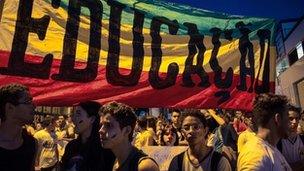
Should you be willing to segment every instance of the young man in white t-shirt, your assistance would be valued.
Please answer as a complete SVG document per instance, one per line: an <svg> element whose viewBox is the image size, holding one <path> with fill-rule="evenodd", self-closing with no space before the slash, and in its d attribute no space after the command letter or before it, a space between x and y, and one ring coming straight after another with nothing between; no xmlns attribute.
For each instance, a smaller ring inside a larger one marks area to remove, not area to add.
<svg viewBox="0 0 304 171"><path fill-rule="evenodd" d="M292 171L292 170L288 163L276 147L276 145L280 138L286 138L288 135L288 124L287 105L288 101L286 97L278 95L270 94L260 94L255 98L253 106L253 119L254 127L257 128L257 134L250 139L244 146L241 150L238 157L237 168L238 171Z"/></svg>
<svg viewBox="0 0 304 171"><path fill-rule="evenodd" d="M208 127L207 122L204 116L200 111L196 110L187 110L183 113L181 121L182 125L181 130L185 138L189 145L189 148L184 152L174 157L171 162L168 170L171 171L232 171L231 166L227 158L223 156L212 148L207 146L207 141Z"/></svg>
<svg viewBox="0 0 304 171"><path fill-rule="evenodd" d="M302 135L298 135L297 133L297 129L300 117L300 109L294 106L290 105L288 106L289 126L289 135L286 139L282 139L278 142L277 147L281 152L294 171L303 171L304 169L304 136Z"/></svg>

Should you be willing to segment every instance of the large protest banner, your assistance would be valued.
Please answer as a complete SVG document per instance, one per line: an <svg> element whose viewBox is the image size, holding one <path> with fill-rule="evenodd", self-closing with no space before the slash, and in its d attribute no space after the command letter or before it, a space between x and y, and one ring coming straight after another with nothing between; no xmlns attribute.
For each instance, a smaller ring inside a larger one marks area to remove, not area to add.
<svg viewBox="0 0 304 171"><path fill-rule="evenodd" d="M210 108L217 107L250 110L252 105L252 101L257 93L274 91L275 69L275 48L273 43L275 24L273 19L257 18L222 14L159 0L151 1L127 0L11 0L1 0L0 37L0 85L16 82L29 86L37 105L66 106L87 100L95 100L103 103L113 100L126 103L134 107L167 107Z"/></svg>

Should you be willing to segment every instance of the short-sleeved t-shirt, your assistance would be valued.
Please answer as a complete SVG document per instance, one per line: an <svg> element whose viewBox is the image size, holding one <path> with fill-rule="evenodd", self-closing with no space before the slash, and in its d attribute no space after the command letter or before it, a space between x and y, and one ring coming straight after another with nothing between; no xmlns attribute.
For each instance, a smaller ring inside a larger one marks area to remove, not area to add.
<svg viewBox="0 0 304 171"><path fill-rule="evenodd" d="M237 171L270 171L292 171L288 163L276 147L273 146L266 141L262 139L257 136L254 136L251 140L247 142L243 148L242 148L238 157L237 166Z"/></svg>
<svg viewBox="0 0 304 171"><path fill-rule="evenodd" d="M212 156L214 152L214 150L212 150L206 158L201 162L199 166L194 166L191 162L188 155L188 151L185 151L183 157L183 161L181 170L178 165L178 158L176 157L174 157L170 164L169 171L174 171L178 170L187 171L209 171L213 170L211 168ZM229 162L226 158L222 156L219 161L217 167L217 171L230 171L232 170Z"/></svg>
<svg viewBox="0 0 304 171"><path fill-rule="evenodd" d="M35 139L31 136L29 136L25 129L23 132L23 143L19 148L12 150L8 150L1 147L0 148L0 170L3 171L16 171L20 170L25 171L33 171L34 169L34 165L36 149L36 143Z"/></svg>
<svg viewBox="0 0 304 171"><path fill-rule="evenodd" d="M250 139L254 138L255 134L256 133L251 131L247 130L243 132L239 135L237 144L238 154L244 146L249 140L250 142Z"/></svg>

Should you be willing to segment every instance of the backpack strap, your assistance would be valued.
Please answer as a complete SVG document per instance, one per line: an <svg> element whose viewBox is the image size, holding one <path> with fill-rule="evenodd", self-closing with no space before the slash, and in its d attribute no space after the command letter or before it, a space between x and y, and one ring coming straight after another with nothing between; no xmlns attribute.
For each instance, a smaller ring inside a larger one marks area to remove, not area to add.
<svg viewBox="0 0 304 171"><path fill-rule="evenodd" d="M145 157L140 158L138 162L138 166L143 160L149 159L153 161L157 166L159 166L157 162L152 158L148 156L143 156Z"/></svg>
<svg viewBox="0 0 304 171"><path fill-rule="evenodd" d="M149 155L147 155L141 150L136 149L136 153L135 151L131 159L130 168L129 166L130 171L138 171L138 166L141 161L146 157Z"/></svg>
<svg viewBox="0 0 304 171"><path fill-rule="evenodd" d="M183 161L184 156L185 152L180 153L177 157L178 169L180 171L182 171Z"/></svg>
<svg viewBox="0 0 304 171"><path fill-rule="evenodd" d="M281 138L277 144L277 148L282 154L282 140Z"/></svg>
<svg viewBox="0 0 304 171"><path fill-rule="evenodd" d="M211 171L217 171L218 165L222 157L224 157L222 154L216 151L214 151L211 158Z"/></svg>
<svg viewBox="0 0 304 171"><path fill-rule="evenodd" d="M299 135L300 138L304 146L304 135Z"/></svg>

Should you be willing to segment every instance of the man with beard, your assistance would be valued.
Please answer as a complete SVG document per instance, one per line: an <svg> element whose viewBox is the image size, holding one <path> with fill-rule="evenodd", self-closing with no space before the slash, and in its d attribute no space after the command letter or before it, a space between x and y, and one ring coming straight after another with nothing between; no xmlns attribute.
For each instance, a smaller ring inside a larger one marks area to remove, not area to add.
<svg viewBox="0 0 304 171"><path fill-rule="evenodd" d="M21 128L26 124L29 124L33 122L34 116L34 111L35 107L32 101L32 97L29 92L28 88L22 85L18 84L11 84L0 87L0 91L0 171L13 171L22 170L27 171L34 170L35 153L36 149L36 143L34 138L27 133L25 129Z"/></svg>
<svg viewBox="0 0 304 171"><path fill-rule="evenodd" d="M183 114L181 121L182 121L182 132L188 143L189 147L186 151L174 157L171 162L169 167L169 171L183 171L181 170L188 171L231 171L231 167L228 160L219 153L215 151L212 147L207 147L207 139L208 129L207 122L205 118L202 113L197 110L186 110Z"/></svg>
<svg viewBox="0 0 304 171"><path fill-rule="evenodd" d="M257 128L257 134L252 139L247 142L241 150L238 158L237 169L239 171L243 171L247 170L254 171L258 170L260 171L264 170L287 171L292 171L289 165L285 159L276 147L276 145L280 138L286 138L288 134L288 125L287 104L288 102L286 97L278 95L270 94L261 94L256 96L253 105L253 119L254 127Z"/></svg>
<svg viewBox="0 0 304 171"><path fill-rule="evenodd" d="M131 144L132 140L133 131L137 120L136 116L132 108L128 106L121 103L113 102L106 104L99 110L100 118L100 123L101 127L99 131L101 141L103 148L107 149L111 149L115 156L116 156L116 160L114 165L113 170L118 171L157 171L159 170L158 166L154 160L136 148Z"/></svg>
<svg viewBox="0 0 304 171"><path fill-rule="evenodd" d="M304 169L304 144L303 146L304 140L304 136L302 135L298 135L297 133L297 129L300 117L300 109L294 106L290 105L288 106L289 126L289 135L286 139L282 139L278 142L277 147L281 152L294 171L303 171Z"/></svg>

